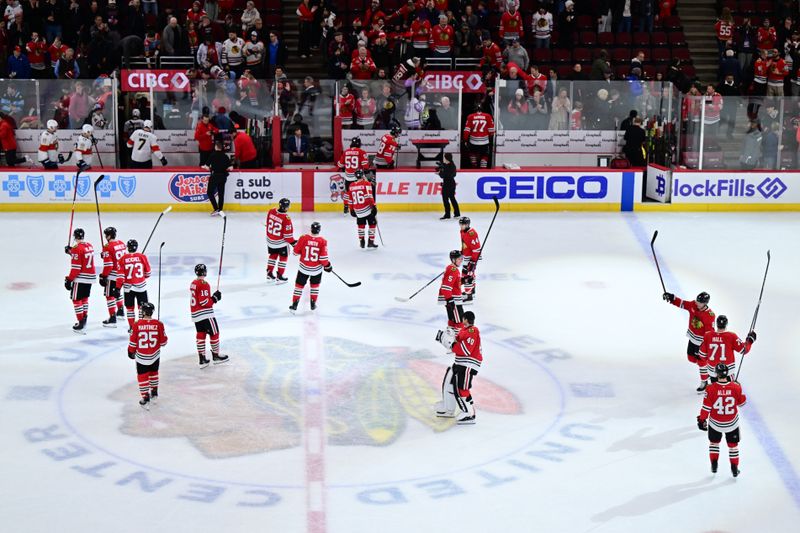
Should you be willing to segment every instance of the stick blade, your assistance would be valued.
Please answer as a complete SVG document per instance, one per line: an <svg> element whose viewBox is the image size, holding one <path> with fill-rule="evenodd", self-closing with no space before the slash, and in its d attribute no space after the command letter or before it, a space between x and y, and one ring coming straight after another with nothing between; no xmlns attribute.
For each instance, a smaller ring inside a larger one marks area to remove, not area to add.
<svg viewBox="0 0 800 533"><path fill-rule="evenodd" d="M172 210L172 206L170 205L161 213L164 214L165 214L171 211Z"/></svg>
<svg viewBox="0 0 800 533"><path fill-rule="evenodd" d="M160 245L159 249L161 250L164 247L165 243L166 242L162 242Z"/></svg>
<svg viewBox="0 0 800 533"><path fill-rule="evenodd" d="M360 281L358 282L350 283L346 284L350 287L357 287L361 286L362 283Z"/></svg>
<svg viewBox="0 0 800 533"><path fill-rule="evenodd" d="M407 298L395 296L394 299L399 302L406 303L409 301L409 298Z"/></svg>
<svg viewBox="0 0 800 533"><path fill-rule="evenodd" d="M99 184L106 176L103 174L102 174L95 180L94 185L95 190L96 190Z"/></svg>
<svg viewBox="0 0 800 533"><path fill-rule="evenodd" d="M655 242L658 235L658 230L655 230L655 231L652 238L651 242L651 246L653 246L654 242Z"/></svg>

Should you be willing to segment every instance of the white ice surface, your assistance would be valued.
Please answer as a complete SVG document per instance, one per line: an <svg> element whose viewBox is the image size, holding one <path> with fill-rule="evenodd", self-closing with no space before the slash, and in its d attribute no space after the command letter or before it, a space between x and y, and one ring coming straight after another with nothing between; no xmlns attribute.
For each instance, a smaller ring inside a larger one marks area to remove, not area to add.
<svg viewBox="0 0 800 533"><path fill-rule="evenodd" d="M431 415L442 374L450 361L433 336L445 324L444 309L436 304L436 283L406 305L393 298L409 295L443 268L449 250L458 247L457 223L426 214L380 214L386 247L372 253L357 249L354 220L340 215L293 214L298 232L320 218L336 272L363 285L352 290L325 274L317 314L308 312L306 291L300 317L287 314L293 283L274 288L264 284L265 249L261 214L232 213L229 217L221 300L217 311L227 365L198 370L187 292L195 262L207 262L212 284L216 282L221 220L174 212L165 218L147 252L165 240L161 304L170 340L162 355L160 401L148 414L139 409L134 365L126 356L126 330L100 328L106 310L99 285L92 287L89 335L76 337L69 329L75 319L61 281L68 268L65 214L3 214L0 376L0 531L38 532L238 531L247 532L607 532L796 532L800 515L798 388L800 365L797 348L800 253L800 216L793 214L500 214L478 270L477 321L483 332L485 365L475 380L476 426L455 426ZM742 409L741 477L732 480L723 443L719 474L709 473L706 435L695 428L700 401L696 368L685 360L687 314L664 303L648 244L654 229L668 288L689 299L704 289L712 294L711 308L730 317L730 328L744 337L754 309L768 247L774 257L757 326L758 340L743 366L741 381L751 401ZM107 213L102 221L143 244L156 215ZM97 220L84 212L76 220L99 250ZM484 238L490 214L473 214L473 225ZM293 282L297 260L291 257L287 275ZM157 296L155 275L148 286L151 301Z"/></svg>

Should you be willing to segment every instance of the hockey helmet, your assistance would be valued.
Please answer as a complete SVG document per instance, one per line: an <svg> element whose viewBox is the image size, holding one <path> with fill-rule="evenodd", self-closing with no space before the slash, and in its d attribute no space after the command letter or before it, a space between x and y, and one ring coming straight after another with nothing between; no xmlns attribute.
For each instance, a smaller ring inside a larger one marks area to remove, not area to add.
<svg viewBox="0 0 800 533"><path fill-rule="evenodd" d="M290 200L286 198L282 198L279 202L279 211L284 213L287 212L291 204Z"/></svg>
<svg viewBox="0 0 800 533"><path fill-rule="evenodd" d="M110 226L106 228L105 229L103 233L109 240L116 238L117 234L117 232L116 228Z"/></svg>
<svg viewBox="0 0 800 533"><path fill-rule="evenodd" d="M321 231L321 224L318 222L312 222L311 227L310 225L311 234L314 235L318 235Z"/></svg>
<svg viewBox="0 0 800 533"><path fill-rule="evenodd" d="M451 261L452 262L453 262L462 257L462 254L460 250L453 250L449 253L449 257Z"/></svg>
<svg viewBox="0 0 800 533"><path fill-rule="evenodd" d="M201 263L202 264L197 264L194 269L195 274L198 276L206 276L207 274L207 267L206 265Z"/></svg>
<svg viewBox="0 0 800 533"><path fill-rule="evenodd" d="M361 137L355 137L350 141L350 146L351 148L355 147L359 148L362 146L362 142L360 138Z"/></svg>
<svg viewBox="0 0 800 533"><path fill-rule="evenodd" d="M473 325L475 321L475 316L474 312L470 311L466 311L463 315L463 319L471 325Z"/></svg>
<svg viewBox="0 0 800 533"><path fill-rule="evenodd" d="M395 137L397 137L401 135L402 131L400 127L396 125L393 125L390 130L390 134Z"/></svg>
<svg viewBox="0 0 800 533"><path fill-rule="evenodd" d="M729 376L729 371L728 366L724 363L718 363L715 367L715 372L717 379L727 379Z"/></svg>
<svg viewBox="0 0 800 533"><path fill-rule="evenodd" d="M94 130L93 126L89 124L84 124L82 127L82 132L84 135L89 134L87 135L92 135Z"/></svg>
<svg viewBox="0 0 800 533"><path fill-rule="evenodd" d="M52 119L47 121L46 126L48 130L50 130L54 131L58 129L58 122Z"/></svg>
<svg viewBox="0 0 800 533"><path fill-rule="evenodd" d="M718 329L726 329L728 325L728 320L727 316L723 315L719 315L716 320L716 324Z"/></svg>
<svg viewBox="0 0 800 533"><path fill-rule="evenodd" d="M76 228L73 232L73 237L77 240L83 240L85 236L85 232L84 230L80 228Z"/></svg>
<svg viewBox="0 0 800 533"><path fill-rule="evenodd" d="M459 218L459 225L464 226L466 226L468 230L471 224L471 219L468 217L464 216Z"/></svg>
<svg viewBox="0 0 800 533"><path fill-rule="evenodd" d="M365 176L364 171L361 169L356 169L354 172L355 179L358 180L363 179Z"/></svg>
<svg viewBox="0 0 800 533"><path fill-rule="evenodd" d="M155 307L152 303L148 302L144 302L146 303L141 304L141 311L143 316L153 316L153 315L155 311Z"/></svg>
<svg viewBox="0 0 800 533"><path fill-rule="evenodd" d="M151 129L152 131L153 125L152 121L148 119L143 122L143 128L146 129Z"/></svg>
<svg viewBox="0 0 800 533"><path fill-rule="evenodd" d="M138 241L134 239L131 239L127 241L127 249L129 253L133 253L137 251L138 247Z"/></svg>
<svg viewBox="0 0 800 533"><path fill-rule="evenodd" d="M707 305L710 301L710 295L706 292L702 292L697 295L696 301L702 304Z"/></svg>

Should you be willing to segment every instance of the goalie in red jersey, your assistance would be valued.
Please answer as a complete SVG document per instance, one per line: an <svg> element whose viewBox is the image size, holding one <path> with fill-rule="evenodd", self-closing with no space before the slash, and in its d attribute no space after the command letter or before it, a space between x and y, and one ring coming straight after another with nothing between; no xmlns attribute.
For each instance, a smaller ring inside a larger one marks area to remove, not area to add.
<svg viewBox="0 0 800 533"><path fill-rule="evenodd" d="M455 356L454 364L447 369L442 386L442 401L435 405L436 416L444 418L456 418L458 424L475 424L475 412L473 399L470 391L473 377L477 375L483 360L480 333L475 325L475 316L473 312L467 310L463 315L464 327L453 336L450 331L438 331L436 339ZM454 414L457 406L460 414Z"/></svg>
<svg viewBox="0 0 800 533"><path fill-rule="evenodd" d="M670 293L664 292L663 299L667 302L688 312L690 317L686 334L689 339L687 347L687 357L690 363L696 364L699 368L700 384L697 388L697 393L705 390L708 374L705 363L699 356L699 350L706 332L713 331L715 315L708 305L711 296L706 292L701 292L694 301L683 300Z"/></svg>
<svg viewBox="0 0 800 533"><path fill-rule="evenodd" d="M151 402L156 403L158 396L158 389L160 354L160 349L168 343L163 323L153 318L155 309L152 303L146 302L141 305L142 318L134 323L129 339L128 352L128 357L136 361L137 378L141 397L139 404L143 409L148 410Z"/></svg>
<svg viewBox="0 0 800 533"><path fill-rule="evenodd" d="M715 366L716 382L710 384L706 390L701 410L697 419L698 429L708 432L709 448L712 474L717 472L720 444L723 434L725 435L728 448L732 475L736 478L739 474L739 454L738 445L740 438L738 409L746 403L746 397L739 383L730 379L727 364L719 363Z"/></svg>
<svg viewBox="0 0 800 533"><path fill-rule="evenodd" d="M365 229L368 224L368 241L366 245L367 249L377 249L378 247L374 242L377 223L377 209L372 191L372 186L369 180L365 176L363 171L359 169L355 171L356 180L346 193L349 197L350 211L351 216L357 219L358 236L361 248L365 248Z"/></svg>
<svg viewBox="0 0 800 533"><path fill-rule="evenodd" d="M299 301L306 284L310 279L310 305L312 311L316 309L319 290L323 270L328 272L332 271L332 266L328 258L327 241L320 234L322 225L318 222L312 222L310 229L310 234L302 235L293 247L293 253L300 256L292 302L289 308L293 315L297 310Z"/></svg>
<svg viewBox="0 0 800 533"><path fill-rule="evenodd" d="M85 233L83 229L77 228L72 232L75 243L72 247L66 246L65 251L71 256L71 265L69 273L65 278L65 288L69 291L77 321L73 328L74 333L84 334L88 315L88 302L92 284L97 276L94 261L94 251L92 245L84 241Z"/></svg>
<svg viewBox="0 0 800 533"><path fill-rule="evenodd" d="M222 295L219 290L212 293L210 284L205 279L207 272L206 264L196 264L195 269L196 279L190 284L190 308L192 319L196 328L196 343L199 359L200 368L205 368L210 364L206 356L206 336L210 336L212 359L214 364L226 363L230 359L225 355L221 355L219 345L220 341L218 324L214 314L213 306L221 300Z"/></svg>
<svg viewBox="0 0 800 533"><path fill-rule="evenodd" d="M744 342L733 331L727 331L728 319L725 315L719 315L716 319L717 329L705 333L698 354L708 373L711 377L711 382L716 381L713 376L716 366L721 363L727 365L729 375L735 375L736 364L735 353L747 354L756 339L756 331L750 331Z"/></svg>
<svg viewBox="0 0 800 533"><path fill-rule="evenodd" d="M283 276L287 263L289 246L293 246L296 241L293 235L293 225L288 213L291 203L288 199L282 198L277 209L273 208L268 213L266 219L266 237L268 250L267 279L278 284L286 283L288 279ZM277 263L277 277L273 272Z"/></svg>

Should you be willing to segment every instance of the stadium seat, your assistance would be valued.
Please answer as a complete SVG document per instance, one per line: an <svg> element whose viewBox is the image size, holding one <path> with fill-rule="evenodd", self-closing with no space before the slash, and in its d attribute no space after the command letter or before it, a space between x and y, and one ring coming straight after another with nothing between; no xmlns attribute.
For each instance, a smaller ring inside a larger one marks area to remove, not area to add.
<svg viewBox="0 0 800 533"><path fill-rule="evenodd" d="M683 64L692 64L691 55L687 47L678 47L671 50L673 59L680 59Z"/></svg>
<svg viewBox="0 0 800 533"><path fill-rule="evenodd" d="M597 42L598 46L605 48L609 48L613 46L614 42L614 34L610 32L602 32L597 35Z"/></svg>
<svg viewBox="0 0 800 533"><path fill-rule="evenodd" d="M690 79L694 79L696 76L696 70L694 66L690 65L686 65L681 67L682 70L685 75Z"/></svg>
<svg viewBox="0 0 800 533"><path fill-rule="evenodd" d="M651 61L658 63L668 63L671 58L670 50L667 48L654 48L651 52Z"/></svg>
<svg viewBox="0 0 800 533"><path fill-rule="evenodd" d="M552 61L557 64L571 63L572 59L572 55L568 49L554 49L552 55Z"/></svg>
<svg viewBox="0 0 800 533"><path fill-rule="evenodd" d="M597 37L595 32L589 31L580 32L580 45L592 47L597 44Z"/></svg>
<svg viewBox="0 0 800 533"><path fill-rule="evenodd" d="M680 17L673 15L674 16L666 17L663 21L663 28L667 31L679 31L683 29Z"/></svg>
<svg viewBox="0 0 800 533"><path fill-rule="evenodd" d="M676 32L668 33L668 42L670 46L677 47L686 47L687 45L686 39L684 34L681 30Z"/></svg>
<svg viewBox="0 0 800 533"><path fill-rule="evenodd" d="M630 33L615 33L615 46L619 48L630 48L632 41Z"/></svg>
<svg viewBox="0 0 800 533"><path fill-rule="evenodd" d="M666 32L661 31L651 33L651 44L654 46L664 46L669 43Z"/></svg>
<svg viewBox="0 0 800 533"><path fill-rule="evenodd" d="M742 0L739 2L738 13L748 15L752 15L758 12L755 1L750 0Z"/></svg>
<svg viewBox="0 0 800 533"><path fill-rule="evenodd" d="M738 1L736 0L724 0L722 3L722 7L727 7L733 12L737 12L738 10Z"/></svg>
<svg viewBox="0 0 800 533"><path fill-rule="evenodd" d="M597 27L597 23L595 18L589 15L580 15L577 17L576 26L579 31L592 30Z"/></svg>
<svg viewBox="0 0 800 533"><path fill-rule="evenodd" d="M646 49L650 47L650 33L646 32L634 32L632 39L632 45L637 48L642 48Z"/></svg>
<svg viewBox="0 0 800 533"><path fill-rule="evenodd" d="M614 49L611 53L611 57L613 62L617 64L626 64L630 62L631 58L631 52L627 49Z"/></svg>
<svg viewBox="0 0 800 533"><path fill-rule="evenodd" d="M572 65L560 65L558 66L557 66L556 70L560 79L565 79L569 77L571 75L572 71Z"/></svg>
<svg viewBox="0 0 800 533"><path fill-rule="evenodd" d="M573 63L591 63L593 59L592 51L587 48L580 47L574 49L572 53L572 59Z"/></svg>
<svg viewBox="0 0 800 533"><path fill-rule="evenodd" d="M552 53L550 49L545 49L537 48L533 50L530 58L532 63L540 64L543 63L549 63L552 59Z"/></svg>
<svg viewBox="0 0 800 533"><path fill-rule="evenodd" d="M625 79L628 75L630 71L630 67L627 65L616 65L614 69L615 78L619 80Z"/></svg>

